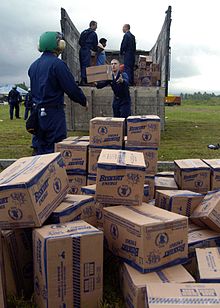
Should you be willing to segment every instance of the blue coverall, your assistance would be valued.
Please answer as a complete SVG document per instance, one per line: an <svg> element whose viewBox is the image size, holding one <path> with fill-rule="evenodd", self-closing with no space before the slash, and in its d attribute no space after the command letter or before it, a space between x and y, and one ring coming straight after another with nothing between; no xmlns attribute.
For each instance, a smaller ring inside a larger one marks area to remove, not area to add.
<svg viewBox="0 0 220 308"><path fill-rule="evenodd" d="M135 63L136 45L135 36L129 31L125 33L121 44L120 50L120 54L124 56L124 69L127 74L129 78L130 85L133 85L134 81L134 67Z"/></svg>
<svg viewBox="0 0 220 308"><path fill-rule="evenodd" d="M97 54L96 66L97 64L97 66L101 65L105 65L106 63L106 55L104 50L100 52Z"/></svg>
<svg viewBox="0 0 220 308"><path fill-rule="evenodd" d="M33 106L32 96L30 92L28 92L25 97L25 103L24 101L25 109L24 120L27 120L29 113L30 110L30 114L31 112L32 114Z"/></svg>
<svg viewBox="0 0 220 308"><path fill-rule="evenodd" d="M103 88L106 86L110 85L114 93L114 97L112 105L113 111L113 116L116 117L121 117L126 118L131 115L131 101L129 87L129 83L128 76L125 72L120 74L120 70L116 75L116 79L113 74L113 78L112 81L108 81L98 82L97 87L99 89ZM119 80L120 75L122 75L123 81L123 83L117 83L118 78Z"/></svg>
<svg viewBox="0 0 220 308"><path fill-rule="evenodd" d="M15 108L15 117L19 119L20 118L19 115L20 104L22 100L20 93L16 89L12 89L9 93L8 97L8 101L10 108L9 110L10 116L11 121L13 118L14 110Z"/></svg>
<svg viewBox="0 0 220 308"><path fill-rule="evenodd" d="M68 95L70 99L86 107L86 98L82 91L76 84L74 78L65 62L60 59L50 52L44 52L41 57L34 62L29 68L28 73L30 79L32 98L35 105L35 110L38 114L38 124L39 126L37 135L34 139L34 143L36 146L37 154L43 154L52 153L54 150L54 143L58 142L66 138L67 132L64 108L64 92Z"/></svg>
<svg viewBox="0 0 220 308"><path fill-rule="evenodd" d="M81 76L82 82L87 83L86 72L86 68L90 66L91 58L91 50L96 52L98 44L98 39L97 35L95 31L89 28L89 29L83 31L80 36L79 43L80 47L79 56L81 71Z"/></svg>

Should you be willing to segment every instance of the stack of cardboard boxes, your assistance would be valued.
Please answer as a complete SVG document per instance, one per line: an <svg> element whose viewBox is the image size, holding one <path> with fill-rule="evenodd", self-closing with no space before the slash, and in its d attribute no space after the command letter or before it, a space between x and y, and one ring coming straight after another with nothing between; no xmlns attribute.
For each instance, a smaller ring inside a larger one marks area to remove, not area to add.
<svg viewBox="0 0 220 308"><path fill-rule="evenodd" d="M57 153L20 159L0 174L0 223L2 238L0 253L0 304L4 299L4 286L9 294L31 296L34 287L35 300L38 307L99 307L102 298L103 286L103 232L105 237L105 247L115 258L121 261L120 279L125 306L139 308L150 307L195 307L198 302L201 307L218 307L220 303L220 289L218 284L220 280L220 185L218 180L220 160L176 160L174 173L157 173L157 153L160 141L160 119L156 116L136 116L127 118L127 137L124 136L124 119L96 118L91 120L89 145L88 138L70 137L56 145ZM71 176L84 177L85 181L72 185ZM87 176L95 179L94 185L86 185ZM74 194L68 194L70 185ZM2 251L4 262L1 262ZM73 191L73 186L79 189ZM33 232L33 242L30 236Z"/></svg>
<svg viewBox="0 0 220 308"><path fill-rule="evenodd" d="M0 306L4 308L4 288L8 296L23 296L30 299L34 290L34 296L37 307L97 307L102 300L102 294L103 284L102 280L103 270L103 233L90 224L96 224L94 198L81 195L67 195L69 190L69 182L63 160L60 153L39 156L22 158L0 173L0 219L2 246L0 246L0 258L3 254L3 262L0 260ZM5 280L1 279L5 271ZM75 154L77 158L80 156Z"/></svg>
<svg viewBox="0 0 220 308"><path fill-rule="evenodd" d="M138 65L134 73L134 82L136 86L143 86L147 87L156 86L160 86L161 81L161 77L160 66L161 65L153 63L153 61L152 56L148 56L140 55L139 58Z"/></svg>

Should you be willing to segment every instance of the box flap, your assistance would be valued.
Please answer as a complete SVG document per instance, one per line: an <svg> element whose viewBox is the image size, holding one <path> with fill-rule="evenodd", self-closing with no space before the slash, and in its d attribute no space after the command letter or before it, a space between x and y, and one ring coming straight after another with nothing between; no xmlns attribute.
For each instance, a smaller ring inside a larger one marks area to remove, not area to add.
<svg viewBox="0 0 220 308"><path fill-rule="evenodd" d="M197 259L198 269L200 280L202 282L206 282L204 281L209 280L211 282L217 281L220 282L220 247L211 247L207 248L196 248L196 255Z"/></svg>
<svg viewBox="0 0 220 308"><path fill-rule="evenodd" d="M200 159L185 159L183 160L174 160L174 163L180 168L185 171L187 171L187 169L191 170L196 169L200 169L209 170L210 168Z"/></svg>

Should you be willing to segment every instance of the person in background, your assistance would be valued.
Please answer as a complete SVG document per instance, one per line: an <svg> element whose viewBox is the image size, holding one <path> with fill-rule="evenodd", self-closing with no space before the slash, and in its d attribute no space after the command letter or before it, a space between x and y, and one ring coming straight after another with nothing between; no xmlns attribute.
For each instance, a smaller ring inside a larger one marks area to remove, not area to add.
<svg viewBox="0 0 220 308"><path fill-rule="evenodd" d="M10 115L10 119L13 120L14 110L15 108L15 117L18 119L20 119L19 112L20 114L20 103L22 102L22 98L18 90L16 85L14 85L8 95L8 102L10 107L9 111Z"/></svg>
<svg viewBox="0 0 220 308"><path fill-rule="evenodd" d="M101 65L105 65L106 63L106 59L105 48L107 43L107 39L103 38L102 37L99 41L97 53L97 57L96 64L97 66Z"/></svg>
<svg viewBox="0 0 220 308"><path fill-rule="evenodd" d="M28 120L27 119L29 115L29 111L31 115L32 111L33 111L33 104L32 99L31 90L29 87L28 92L25 97L25 101L24 103L25 109L24 120Z"/></svg>
<svg viewBox="0 0 220 308"><path fill-rule="evenodd" d="M54 144L63 140L67 135L66 121L64 107L64 93L66 93L71 100L78 103L88 109L88 104L86 98L81 89L77 86L73 76L65 62L58 58L59 56L65 48L65 42L61 33L57 32L45 32L40 36L39 43L39 50L43 54L33 63L32 63L28 71L28 74L30 78L30 84L33 104L35 104L35 112L37 113L38 125L37 133L34 138L34 147L36 147L36 154L45 154L54 152Z"/></svg>
<svg viewBox="0 0 220 308"><path fill-rule="evenodd" d="M98 42L98 38L96 32L97 26L97 22L95 21L91 21L89 25L89 28L83 31L80 36L79 41L80 48L79 55L80 64L81 72L81 80L80 85L87 85L86 68L90 66L91 62L91 56L94 56L96 51L97 51Z"/></svg>
<svg viewBox="0 0 220 308"><path fill-rule="evenodd" d="M113 112L113 116L116 117L121 117L126 118L131 115L131 101L129 87L129 81L128 76L125 72L121 72L120 69L120 64L118 60L114 59L111 61L112 73L112 80L108 81L99 82L95 85L99 89L103 88L106 86L110 85L113 91L114 95L113 103L112 104Z"/></svg>
<svg viewBox="0 0 220 308"><path fill-rule="evenodd" d="M123 56L124 60L124 68L129 78L130 85L133 85L134 83L134 67L135 63L136 45L135 37L130 31L130 26L129 24L125 24L123 27L123 32L125 33L121 44L120 50L120 54Z"/></svg>

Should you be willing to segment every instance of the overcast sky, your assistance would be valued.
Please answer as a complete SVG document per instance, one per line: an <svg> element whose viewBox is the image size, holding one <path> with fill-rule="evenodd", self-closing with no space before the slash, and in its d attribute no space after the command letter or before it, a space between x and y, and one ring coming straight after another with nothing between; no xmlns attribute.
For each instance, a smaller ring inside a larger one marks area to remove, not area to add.
<svg viewBox="0 0 220 308"><path fill-rule="evenodd" d="M159 0L153 1L139 0L133 1L75 0L16 0L1 0L0 5L0 35L1 39L0 58L0 84L25 82L29 84L27 73L28 67L40 54L37 50L38 38L42 32L53 30L60 31L60 7L65 8L78 30L81 31L88 27L89 20L94 19L98 21L98 27L97 32L99 37L104 36L108 38L108 49L118 49L123 35L121 28L124 23L130 23L132 32L136 37L138 49L150 50L154 44L161 29L165 16L165 12L168 6L172 6L171 44L172 52L172 59L170 89L171 93L199 91L203 91L220 93L220 82L219 78L220 58L219 20L220 6L220 0L187 0L183 1L177 0Z"/></svg>

